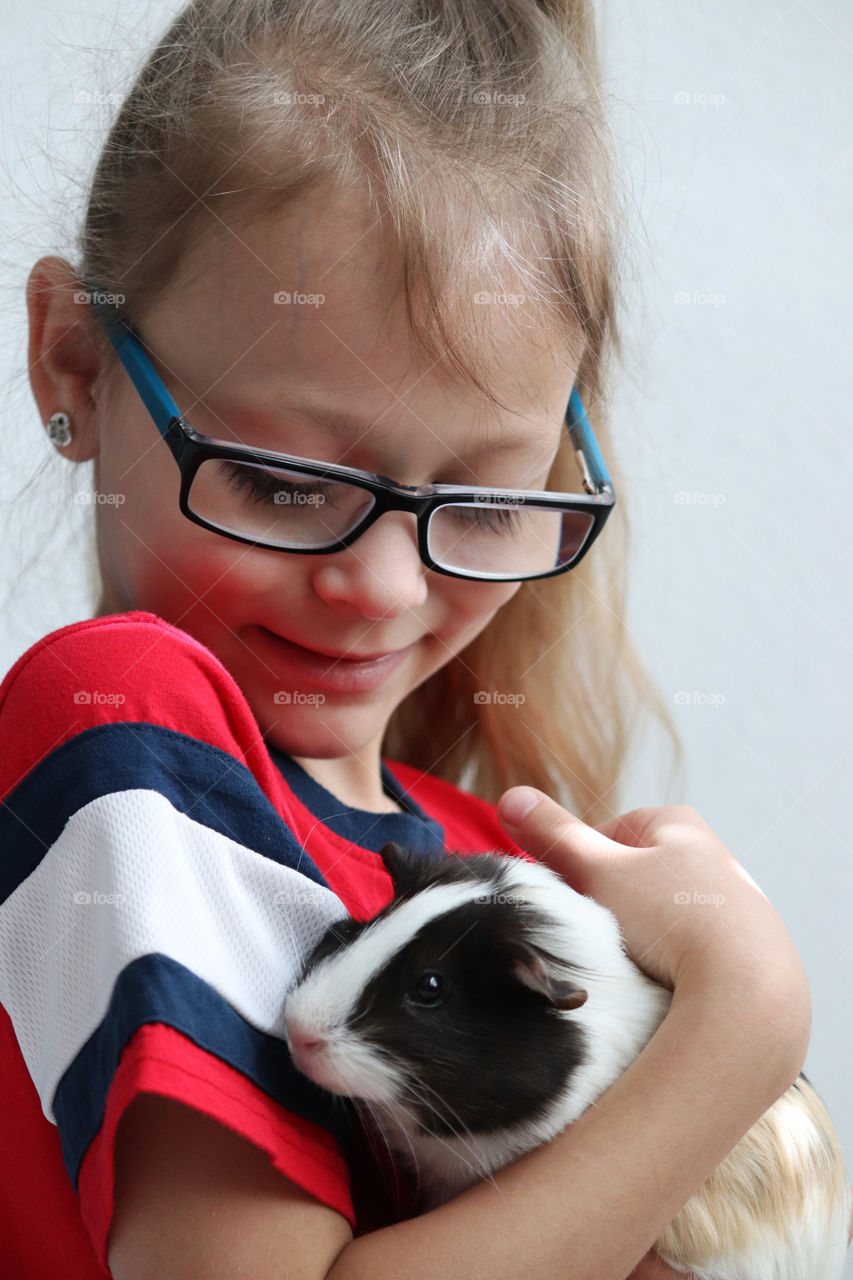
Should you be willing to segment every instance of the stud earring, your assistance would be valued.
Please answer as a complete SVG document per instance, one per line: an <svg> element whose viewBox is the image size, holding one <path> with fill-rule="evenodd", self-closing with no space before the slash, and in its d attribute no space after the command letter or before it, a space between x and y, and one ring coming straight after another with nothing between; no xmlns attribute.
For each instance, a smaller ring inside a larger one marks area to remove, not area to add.
<svg viewBox="0 0 853 1280"><path fill-rule="evenodd" d="M56 446L65 446L71 442L70 416L61 410L53 414L46 425L46 430L49 438Z"/></svg>

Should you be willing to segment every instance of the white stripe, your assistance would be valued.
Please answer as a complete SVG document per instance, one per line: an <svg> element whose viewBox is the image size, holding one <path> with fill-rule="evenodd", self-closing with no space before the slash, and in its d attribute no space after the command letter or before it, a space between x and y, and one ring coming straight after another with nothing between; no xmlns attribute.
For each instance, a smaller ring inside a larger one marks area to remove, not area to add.
<svg viewBox="0 0 853 1280"><path fill-rule="evenodd" d="M331 923L349 914L333 892L191 819L156 791L136 789L101 796L76 812L40 864L0 908L0 1000L8 1012L47 1119L55 1123L52 1105L58 1081L103 1019L118 975L135 959L157 951L171 957L211 985L252 1026L283 1039L282 1010L287 989L297 975L305 955ZM96 895L121 895L115 902L104 901ZM74 901L78 894L90 894L91 902Z"/></svg>
<svg viewBox="0 0 853 1280"><path fill-rule="evenodd" d="M606 907L572 889L553 870L541 864L507 857L503 878L497 870L488 878L433 883L398 905L385 917L372 923L347 946L326 959L290 997L288 1011L292 1027L303 1025L313 1034L329 1035L350 1020L365 987L416 934L433 920L464 905L501 893L541 909L545 918L540 924L524 926L527 940L590 970L590 980L602 988L617 981L620 992L636 972L621 950L617 919ZM586 1021L590 1017L588 1009L575 1020Z"/></svg>

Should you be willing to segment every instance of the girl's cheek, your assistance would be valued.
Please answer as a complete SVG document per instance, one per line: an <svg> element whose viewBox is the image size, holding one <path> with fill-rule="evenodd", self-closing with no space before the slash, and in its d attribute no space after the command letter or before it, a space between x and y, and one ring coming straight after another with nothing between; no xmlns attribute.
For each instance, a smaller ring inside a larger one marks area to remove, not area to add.
<svg viewBox="0 0 853 1280"><path fill-rule="evenodd" d="M178 512L179 523L153 518L143 525L124 519L119 508L116 518L105 517L98 533L104 573L132 608L148 610L173 621L187 610L199 609L208 614L215 610L227 625L233 620L227 616L242 602L243 612L252 592L252 549L195 526Z"/></svg>
<svg viewBox="0 0 853 1280"><path fill-rule="evenodd" d="M471 623L484 625L497 611L513 597L522 584L517 582L501 584L492 584L474 581L467 583L460 579L458 583L458 588L454 587L454 608L462 618L469 619Z"/></svg>
<svg viewBox="0 0 853 1280"><path fill-rule="evenodd" d="M445 597L445 614L453 631L452 639L454 651L458 653L481 633L501 607L515 595L522 583L492 584L446 579L447 582L453 582L453 587Z"/></svg>

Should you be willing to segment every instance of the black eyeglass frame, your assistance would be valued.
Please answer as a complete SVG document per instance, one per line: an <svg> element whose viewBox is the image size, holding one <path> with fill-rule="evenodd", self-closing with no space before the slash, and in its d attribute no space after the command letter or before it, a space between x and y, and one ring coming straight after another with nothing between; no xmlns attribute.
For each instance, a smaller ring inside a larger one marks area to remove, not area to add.
<svg viewBox="0 0 853 1280"><path fill-rule="evenodd" d="M149 358L138 335L108 302L98 301L99 290L89 292L94 309L112 345L178 465L181 476L179 503L182 514L197 525L244 544L292 554L330 554L350 546L385 512L398 510L413 513L417 519L418 548L422 561L429 569L447 576L476 581L506 582L536 580L556 576L575 568L601 532L616 501L612 483L579 396L573 387L564 421L576 452L586 494L556 494L552 492L443 485L404 486L385 476L342 465L316 461L282 453L232 445L195 431L183 416ZM337 480L366 490L374 497L374 504L348 533L327 547L285 547L259 539L253 539L214 524L192 510L188 500L194 478L202 463L214 457L257 465L279 466L321 480ZM431 558L428 547L428 525L433 512L444 505L491 502L498 506L531 502L536 506L589 514L594 522L575 557L566 564L542 573L512 576L477 574L448 568Z"/></svg>

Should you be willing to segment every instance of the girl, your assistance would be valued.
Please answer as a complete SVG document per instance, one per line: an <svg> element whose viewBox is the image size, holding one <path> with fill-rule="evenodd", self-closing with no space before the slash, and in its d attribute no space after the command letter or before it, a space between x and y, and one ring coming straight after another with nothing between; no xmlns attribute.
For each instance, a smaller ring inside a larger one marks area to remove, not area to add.
<svg viewBox="0 0 853 1280"><path fill-rule="evenodd" d="M616 341L614 251L591 14L578 0L348 0L193 0L149 57L117 117L93 177L77 265L46 256L29 276L31 386L52 442L73 463L93 459L100 598L93 617L50 634L21 656L0 687L6 886L2 908L3 1250L15 1277L347 1277L594 1276L601 1280L668 1274L649 1250L663 1226L803 1066L809 1030L808 986L792 941L769 903L691 808L641 809L614 819L608 803L626 747L624 700L632 685L667 719L604 595L613 484L582 405L591 405L609 459L599 406ZM431 1214L407 1215L409 1186L333 1104L294 1072L281 1040L281 1000L308 946L343 909L364 920L391 896L378 851L389 838L424 849L528 849L617 912L634 956L676 991L672 1013L634 1066L569 1132ZM692 914L673 902L683 885L726 895L727 912ZM535 784L533 812L513 814L521 781ZM573 802L579 821L542 791Z"/></svg>

